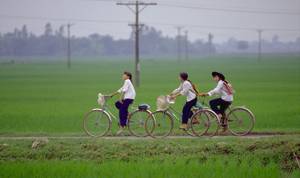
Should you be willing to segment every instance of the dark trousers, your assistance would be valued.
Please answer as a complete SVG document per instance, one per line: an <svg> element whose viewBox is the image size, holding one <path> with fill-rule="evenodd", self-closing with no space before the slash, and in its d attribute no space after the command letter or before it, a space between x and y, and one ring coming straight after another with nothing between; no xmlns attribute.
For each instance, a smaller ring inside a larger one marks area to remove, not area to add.
<svg viewBox="0 0 300 178"><path fill-rule="evenodd" d="M133 103L133 100L131 99L124 99L126 100L122 100L122 102L118 101L115 104L116 108L120 109L119 110L119 114L120 124L122 127L126 126L127 122L128 113L128 109L129 105Z"/></svg>
<svg viewBox="0 0 300 178"><path fill-rule="evenodd" d="M210 101L209 103L211 108L216 114L220 114L224 115L225 114L225 110L231 105L231 102L226 101L220 98L215 99L211 100Z"/></svg>
<svg viewBox="0 0 300 178"><path fill-rule="evenodd" d="M187 101L183 108L182 113L182 124L187 124L188 122L188 120L191 116L192 118L193 112L191 110L193 106L195 106L197 102L197 98L196 98L192 100L188 102Z"/></svg>

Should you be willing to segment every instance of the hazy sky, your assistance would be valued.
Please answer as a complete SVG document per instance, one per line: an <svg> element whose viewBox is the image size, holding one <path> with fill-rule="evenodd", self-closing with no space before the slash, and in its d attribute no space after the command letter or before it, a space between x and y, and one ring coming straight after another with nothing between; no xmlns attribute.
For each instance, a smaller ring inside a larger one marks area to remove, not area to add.
<svg viewBox="0 0 300 178"><path fill-rule="evenodd" d="M173 36L177 33L173 24L183 25L188 30L190 39L203 38L207 39L207 33L212 32L215 36L215 41L221 41L231 36L243 39L254 40L258 37L256 30L249 30L216 28L219 27L230 27L249 28L254 29L258 28L277 29L300 29L300 0L157 0L152 2L157 2L158 6L149 6L142 12L140 18L143 23L153 26L162 31L164 35ZM96 32L102 34L110 34L117 38L127 38L131 30L127 23L133 22L134 16L132 12L125 6L116 6L115 1L105 0L0 0L0 33L11 31L16 27L20 27L26 23L30 31L40 34L42 33L46 22L51 22L54 28L58 28L62 24L69 22L76 24L72 29L72 34L78 36L84 36ZM263 34L264 38L269 39L275 34L279 35L281 40L290 40L300 36L300 31L266 30ZM227 11L228 10L234 10L247 11L247 13ZM175 6L183 6L188 8L173 7ZM209 9L200 9L196 7L207 8ZM98 19L100 22L93 22ZM264 12L259 14L257 11ZM257 13L249 13L254 11ZM128 2L123 0L121 2ZM148 0L143 2L150 2Z"/></svg>

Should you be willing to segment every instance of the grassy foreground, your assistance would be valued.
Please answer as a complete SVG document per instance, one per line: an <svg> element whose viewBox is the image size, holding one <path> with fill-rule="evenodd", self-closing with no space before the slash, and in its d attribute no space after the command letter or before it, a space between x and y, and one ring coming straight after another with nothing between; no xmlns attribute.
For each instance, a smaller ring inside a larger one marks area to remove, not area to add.
<svg viewBox="0 0 300 178"><path fill-rule="evenodd" d="M11 65L0 65L0 134L82 134L81 126L83 115L90 109L96 107L96 97L98 92L107 93L117 90L122 84L120 77L124 70L132 70L133 64L131 60L82 60L73 61L72 69L67 71L65 61L30 61L26 63L18 63ZM215 83L211 80L210 72L215 70L224 72L229 80L233 83L236 91L234 105L245 105L253 111L257 119L254 131L273 131L300 132L299 122L300 116L300 56L265 57L259 64L255 58L247 57L221 57L190 60L178 63L172 60L143 60L141 66L142 74L141 79L142 85L137 90L135 105L139 103L149 103L154 111L156 97L169 92L178 86L177 76L180 71L185 71L189 72L191 79L201 91L206 91L214 87ZM184 101L183 97L177 100L175 108L180 111Z"/></svg>
<svg viewBox="0 0 300 178"><path fill-rule="evenodd" d="M30 148L33 140L21 140L1 139L0 144L0 177L11 178L23 177L50 178L56 177L63 178L71 178L121 177L125 178L140 177L173 177L178 178L182 177L225 178L237 178L241 177L250 178L270 178L289 177L294 178L299 177L300 173L293 155L293 153L300 155L300 142L299 137L281 136L272 138L235 138L195 139L173 139L155 140L151 139L137 140L116 139L108 140L79 139L77 140L51 139L34 149Z"/></svg>
<svg viewBox="0 0 300 178"><path fill-rule="evenodd" d="M189 161L183 158L175 163L169 160L165 160L161 162L152 162L154 161L140 162L141 161L126 163L128 162L116 162L116 161L100 164L92 162L66 161L44 161L25 163L17 163L11 162L1 166L1 171L0 176L8 178L21 177L44 178L52 178L57 177L64 178L68 177L77 178L116 177L114 178L156 178L171 177L175 178L190 177L217 178L223 177L238 178L243 177L248 178L278 178L287 176L291 178L296 178L300 176L299 171L291 174L281 172L275 163L270 163L264 166L256 160L250 159L245 159L241 162L235 161L236 160L220 157L216 157L219 161L214 160L202 163L196 160Z"/></svg>

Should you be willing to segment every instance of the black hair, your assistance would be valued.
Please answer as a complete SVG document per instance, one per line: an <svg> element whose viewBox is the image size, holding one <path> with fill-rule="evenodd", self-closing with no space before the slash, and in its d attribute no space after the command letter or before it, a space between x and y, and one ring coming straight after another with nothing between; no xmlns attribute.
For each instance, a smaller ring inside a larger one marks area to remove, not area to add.
<svg viewBox="0 0 300 178"><path fill-rule="evenodd" d="M182 72L179 74L182 80L188 80L188 73L184 72Z"/></svg>
<svg viewBox="0 0 300 178"><path fill-rule="evenodd" d="M226 79L225 81L225 76L221 73L215 71L211 73L213 74L212 75L213 77L218 76L220 80L221 80L227 83Z"/></svg>
<svg viewBox="0 0 300 178"><path fill-rule="evenodd" d="M129 77L130 80L132 80L132 74L130 72L126 71L123 72L125 73L122 73Z"/></svg>
<svg viewBox="0 0 300 178"><path fill-rule="evenodd" d="M182 72L179 74L182 80L190 82L190 84L191 84L193 89L196 93L197 94L200 92L198 91L196 86L194 85L192 81L188 79L188 73L184 72Z"/></svg>

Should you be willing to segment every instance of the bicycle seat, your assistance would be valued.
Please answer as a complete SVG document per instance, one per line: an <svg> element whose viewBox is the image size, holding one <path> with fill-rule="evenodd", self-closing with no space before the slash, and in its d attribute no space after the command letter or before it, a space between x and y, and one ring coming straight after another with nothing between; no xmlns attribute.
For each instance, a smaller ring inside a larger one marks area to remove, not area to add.
<svg viewBox="0 0 300 178"><path fill-rule="evenodd" d="M146 110L150 109L150 105L146 104L139 104L138 107L139 110Z"/></svg>

